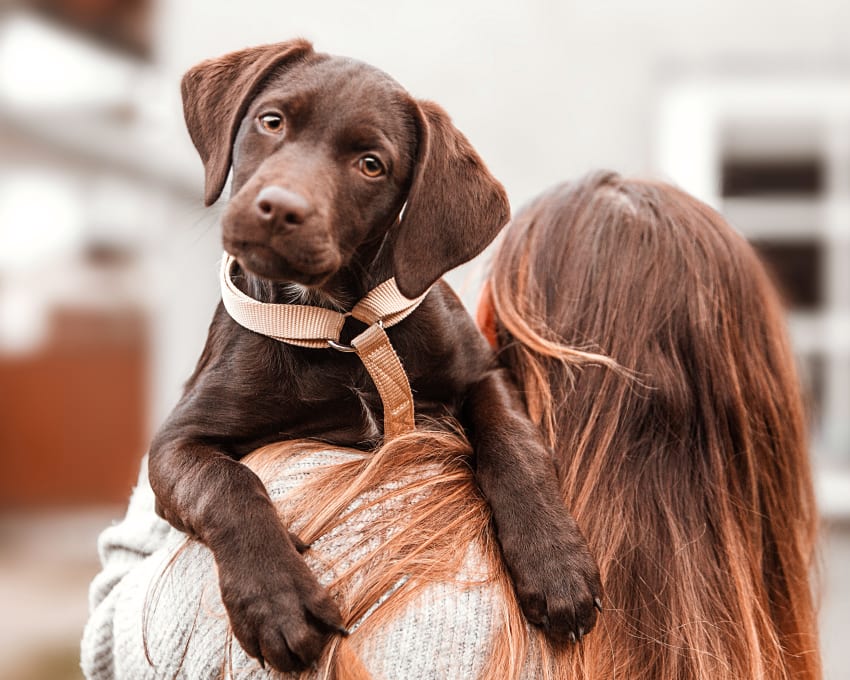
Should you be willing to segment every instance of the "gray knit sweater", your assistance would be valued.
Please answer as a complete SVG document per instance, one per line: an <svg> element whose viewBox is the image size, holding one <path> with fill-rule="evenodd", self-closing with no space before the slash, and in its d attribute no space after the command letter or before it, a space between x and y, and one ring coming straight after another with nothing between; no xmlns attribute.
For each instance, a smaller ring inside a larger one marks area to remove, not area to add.
<svg viewBox="0 0 850 680"><path fill-rule="evenodd" d="M227 619L219 595L211 553L200 543L192 542L173 559L186 537L154 514L154 496L146 475L147 464L145 460L125 518L100 534L99 551L103 568L90 586L90 618L83 633L81 663L84 674L89 680L175 678L203 680L223 677L225 667L236 678L264 678L278 675L265 671L234 642L229 643ZM358 656L375 679L424 678L459 680L478 677L489 655L494 635L502 621L500 595L494 586L485 582L481 545L469 545L459 582L430 584L396 616L357 644ZM325 586L348 564L369 548L358 544L363 526L375 513L390 511L379 505L359 513L313 543L305 559ZM318 468L359 454L329 450L294 459L269 487L271 498L278 498L305 482ZM530 658L525 677L536 677L534 660Z"/></svg>

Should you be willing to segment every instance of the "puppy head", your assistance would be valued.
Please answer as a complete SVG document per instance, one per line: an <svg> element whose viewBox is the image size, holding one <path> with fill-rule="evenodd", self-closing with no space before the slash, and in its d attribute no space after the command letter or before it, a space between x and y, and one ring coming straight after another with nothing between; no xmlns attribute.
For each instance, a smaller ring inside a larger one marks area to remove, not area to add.
<svg viewBox="0 0 850 680"><path fill-rule="evenodd" d="M437 105L415 100L386 74L365 64L315 53L308 42L298 40L239 51L197 65L184 76L182 89L187 127L206 168L206 205L216 201L233 166L232 196L223 219L224 246L246 269L267 279L292 281L318 288L347 266L362 244L384 242L391 249L393 268L400 290L410 298L421 294L446 271L478 254L495 236L508 218L508 205L502 186L491 176L471 146ZM397 218L406 200L407 204L400 224Z"/></svg>

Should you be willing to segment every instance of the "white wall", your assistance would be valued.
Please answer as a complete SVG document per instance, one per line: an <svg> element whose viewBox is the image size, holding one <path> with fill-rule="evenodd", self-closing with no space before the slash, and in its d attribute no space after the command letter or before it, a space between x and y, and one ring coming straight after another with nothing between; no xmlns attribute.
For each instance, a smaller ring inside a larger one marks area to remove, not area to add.
<svg viewBox="0 0 850 680"><path fill-rule="evenodd" d="M850 68L850 3L845 0L777 0L772 2L744 0L600 0L569 2L484 0L415 2L393 0L296 2L272 0L162 0L158 54L164 69L175 78L198 60L249 45L301 36L313 40L318 50L359 58L390 72L416 96L437 100L451 113L507 187L515 204L523 202L551 183L602 166L636 174L652 170L650 134L655 91L663 74L691 68L770 68L819 69L842 63Z"/></svg>

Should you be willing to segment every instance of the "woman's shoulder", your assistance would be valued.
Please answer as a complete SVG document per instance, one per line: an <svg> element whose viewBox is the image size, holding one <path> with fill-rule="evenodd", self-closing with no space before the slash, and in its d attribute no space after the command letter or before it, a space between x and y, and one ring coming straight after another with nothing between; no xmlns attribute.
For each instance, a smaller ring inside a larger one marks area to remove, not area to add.
<svg viewBox="0 0 850 680"><path fill-rule="evenodd" d="M491 542L485 530L468 531L471 522L486 528L487 516L478 517L479 504L461 469L448 473L440 463L424 463L393 475L377 469L369 484L360 484L377 463L366 453L328 447L277 458L273 466L247 461L258 472L287 526L311 545L304 558L321 583L331 591L346 616L350 635L343 642L373 677L480 677L507 622L504 583L494 576ZM152 495L142 476L134 509L129 543L148 540L131 534L150 535L150 527L140 529L147 520L173 540L165 540L123 572L108 597L93 614L98 630L110 632L95 641L90 630L83 647L92 650L96 641L99 653L85 666L87 678L218 678L225 667L234 678L264 678L268 675L232 638L219 592L214 561L208 548L161 524L153 512Z"/></svg>

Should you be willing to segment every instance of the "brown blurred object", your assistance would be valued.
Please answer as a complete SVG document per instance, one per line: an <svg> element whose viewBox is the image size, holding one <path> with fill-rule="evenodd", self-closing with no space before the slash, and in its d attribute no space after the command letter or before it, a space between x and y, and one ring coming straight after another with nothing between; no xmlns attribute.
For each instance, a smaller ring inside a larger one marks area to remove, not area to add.
<svg viewBox="0 0 850 680"><path fill-rule="evenodd" d="M817 196L823 193L826 180L826 171L819 157L786 158L741 158L729 157L723 159L721 171L722 195L726 198L746 196Z"/></svg>
<svg viewBox="0 0 850 680"><path fill-rule="evenodd" d="M39 351L23 356L0 356L0 456L3 471L0 475L0 509L59 505L126 502L146 443L147 383L149 356L145 318L140 311L84 311L59 308L53 313L49 340Z"/></svg>
<svg viewBox="0 0 850 680"><path fill-rule="evenodd" d="M766 264L776 286L781 292L788 307L797 310L818 310L824 306L823 274L824 267L823 242L812 238L802 238L779 240L753 238L749 240Z"/></svg>
<svg viewBox="0 0 850 680"><path fill-rule="evenodd" d="M145 59L150 59L152 50L152 24L153 4L152 0L27 0L24 4L36 9L48 17L66 26L79 31L105 44Z"/></svg>

